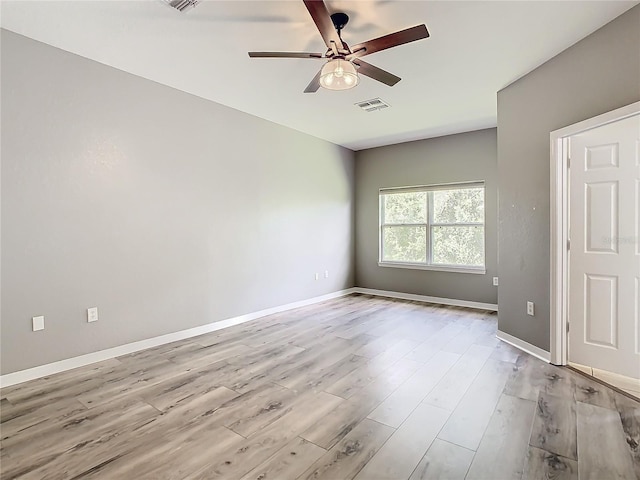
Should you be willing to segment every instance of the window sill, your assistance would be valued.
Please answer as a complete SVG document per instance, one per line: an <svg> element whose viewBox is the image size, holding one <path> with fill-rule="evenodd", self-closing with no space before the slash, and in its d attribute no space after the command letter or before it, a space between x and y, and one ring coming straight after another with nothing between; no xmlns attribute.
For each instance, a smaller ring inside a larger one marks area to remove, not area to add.
<svg viewBox="0 0 640 480"><path fill-rule="evenodd" d="M413 269L435 271L457 273L482 274L486 274L486 269L483 267L466 267L450 266L430 265L406 263L382 262L377 262L379 267Z"/></svg>

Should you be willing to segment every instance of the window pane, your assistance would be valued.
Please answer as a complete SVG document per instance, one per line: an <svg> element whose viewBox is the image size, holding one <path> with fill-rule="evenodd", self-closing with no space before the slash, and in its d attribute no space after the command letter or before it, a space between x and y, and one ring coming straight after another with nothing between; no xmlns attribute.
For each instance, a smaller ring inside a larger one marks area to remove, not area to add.
<svg viewBox="0 0 640 480"><path fill-rule="evenodd" d="M384 206L384 223L400 224L407 223L426 223L426 192L412 192L410 193L384 194L383 198Z"/></svg>
<svg viewBox="0 0 640 480"><path fill-rule="evenodd" d="M432 264L456 265L471 266L484 266L484 226L459 227L455 226L438 226L432 228Z"/></svg>
<svg viewBox="0 0 640 480"><path fill-rule="evenodd" d="M383 230L383 261L413 262L426 263L426 226L395 226L393 227L385 227Z"/></svg>
<svg viewBox="0 0 640 480"><path fill-rule="evenodd" d="M433 223L467 223L484 222L484 188L480 187L478 188L443 190L437 190L433 192Z"/></svg>

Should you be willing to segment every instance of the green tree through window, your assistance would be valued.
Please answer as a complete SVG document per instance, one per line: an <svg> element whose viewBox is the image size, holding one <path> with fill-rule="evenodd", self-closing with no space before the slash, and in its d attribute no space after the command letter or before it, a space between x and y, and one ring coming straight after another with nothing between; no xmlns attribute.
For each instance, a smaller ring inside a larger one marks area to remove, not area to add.
<svg viewBox="0 0 640 480"><path fill-rule="evenodd" d="M380 195L380 262L425 266L445 266L479 269L484 268L484 184L461 184L444 187L439 186L401 189L381 190Z"/></svg>

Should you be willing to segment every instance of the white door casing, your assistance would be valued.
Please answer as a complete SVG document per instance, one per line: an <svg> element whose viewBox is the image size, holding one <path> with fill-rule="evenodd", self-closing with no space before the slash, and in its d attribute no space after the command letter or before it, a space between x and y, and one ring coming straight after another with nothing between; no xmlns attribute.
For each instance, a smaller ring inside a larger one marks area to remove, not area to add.
<svg viewBox="0 0 640 480"><path fill-rule="evenodd" d="M568 179L569 186L568 207L570 248L568 259L568 314L570 326L569 339L569 359L573 362L598 368L634 378L640 378L640 240L640 114L622 119L569 136L566 145L569 160Z"/></svg>
<svg viewBox="0 0 640 480"><path fill-rule="evenodd" d="M557 365L568 365L568 329L569 265L568 235L569 227L569 193L568 150L569 138L573 135L580 133L633 116L640 115L640 101L633 103L562 128L550 133L550 152L551 156L550 175L551 186L550 193L550 227L551 231L550 246L550 321L550 362Z"/></svg>

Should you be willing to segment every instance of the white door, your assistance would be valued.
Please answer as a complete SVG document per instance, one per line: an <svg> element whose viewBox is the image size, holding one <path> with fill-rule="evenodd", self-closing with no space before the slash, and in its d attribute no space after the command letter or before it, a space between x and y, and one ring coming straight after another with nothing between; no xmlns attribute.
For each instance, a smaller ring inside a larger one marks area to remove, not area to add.
<svg viewBox="0 0 640 480"><path fill-rule="evenodd" d="M640 114L569 137L569 190L570 243L569 262L569 361L640 379L640 159Z"/></svg>

